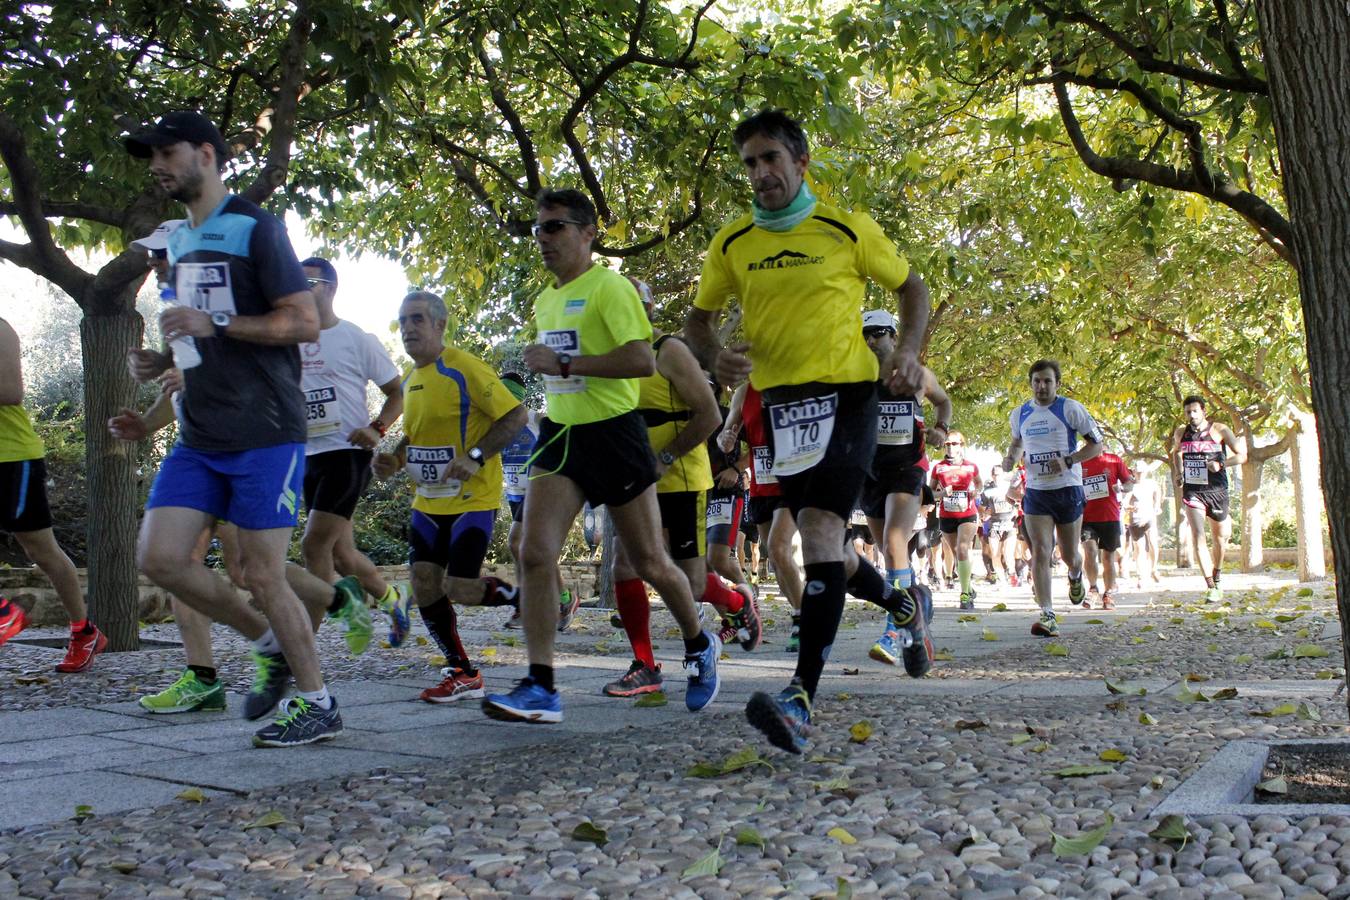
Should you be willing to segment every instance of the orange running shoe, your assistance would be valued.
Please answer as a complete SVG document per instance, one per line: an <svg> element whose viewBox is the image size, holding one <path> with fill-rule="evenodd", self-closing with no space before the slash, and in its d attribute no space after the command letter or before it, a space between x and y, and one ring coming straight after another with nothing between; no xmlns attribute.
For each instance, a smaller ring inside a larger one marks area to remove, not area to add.
<svg viewBox="0 0 1350 900"><path fill-rule="evenodd" d="M420 694L420 700L432 703L448 703L462 700L482 698L485 694L484 683L481 672L470 675L460 669L446 668L441 671L446 677L439 685L425 690Z"/></svg>
<svg viewBox="0 0 1350 900"><path fill-rule="evenodd" d="M88 634L72 634L65 658L56 667L56 671L63 673L74 673L81 672L89 668L95 656L106 648L108 642L106 636L94 626Z"/></svg>

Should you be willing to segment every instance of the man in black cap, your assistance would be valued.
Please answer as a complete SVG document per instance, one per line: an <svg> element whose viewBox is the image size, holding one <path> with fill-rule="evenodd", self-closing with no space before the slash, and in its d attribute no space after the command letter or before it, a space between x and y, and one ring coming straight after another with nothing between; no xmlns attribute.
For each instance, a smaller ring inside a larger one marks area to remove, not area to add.
<svg viewBox="0 0 1350 900"><path fill-rule="evenodd" d="M309 285L280 220L226 189L220 176L230 152L215 125L197 112L175 112L125 141L129 154L149 160L150 172L167 194L184 205L188 221L168 238L168 258L177 304L161 313L160 324L166 341L193 340L202 361L183 370L180 439L163 463L148 500L138 548L139 567L153 581L199 611L252 639L257 676L244 705L245 718L258 719L276 707L293 673L300 692L252 739L256 746L290 746L331 739L342 731L341 719L320 673L309 616L285 578L285 557L296 520L305 462L306 424L298 344L318 339L320 321ZM267 616L265 621L243 602L225 579L191 561L197 535L218 518L237 524L245 582ZM170 354L140 348L129 353L130 372L141 382L158 376L173 363Z"/></svg>

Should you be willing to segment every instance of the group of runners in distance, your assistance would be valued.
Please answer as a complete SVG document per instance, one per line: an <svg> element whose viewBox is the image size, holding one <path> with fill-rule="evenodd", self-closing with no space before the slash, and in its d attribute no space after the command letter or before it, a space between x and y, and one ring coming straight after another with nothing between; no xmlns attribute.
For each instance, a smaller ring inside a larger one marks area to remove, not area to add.
<svg viewBox="0 0 1350 900"><path fill-rule="evenodd" d="M1122 538L1133 538L1139 575L1156 572L1158 489L1132 496L1129 531L1121 529L1121 498L1136 482L1080 402L1061 396L1059 363L1039 359L1028 368L1031 399L1012 411L1007 456L984 477L966 453L948 392L919 358L930 307L926 285L872 218L817 200L804 178L811 154L799 123L772 109L741 121L733 140L754 194L750 211L720 229L708 247L695 299L680 335L655 332L649 288L593 261L597 214L586 195L566 188L541 191L532 233L552 283L534 301L534 341L523 349L523 371L501 373L444 340L450 313L440 295L417 289L397 307L398 332L412 366L400 374L376 338L333 314L340 273L324 258L297 259L280 220L224 188L225 143L215 125L196 112L171 113L124 143L187 214L138 241L160 283L165 350L133 349L128 366L138 382L159 381L160 397L147 411L124 410L106 425L117 438L136 442L177 420L179 437L159 470L148 499L136 557L142 573L171 593L187 659L179 679L139 701L152 714L226 708L211 648L211 622L223 623L250 641L256 676L242 706L259 747L290 746L331 739L343 731L337 698L327 690L313 634L326 618L337 622L353 655L366 651L375 629L366 595L387 615L390 645L406 641L414 604L447 665L420 698L435 703L478 700L486 716L513 722L560 723L564 699L555 688L555 641L581 600L562 588L558 556L582 507L605 508L616 533L614 593L634 662L602 690L621 698L663 689L663 674L652 648L650 585L683 636L686 708L701 711L718 697L723 644L756 650L763 630L754 587L731 550L743 519L757 527L781 591L794 609L788 645L797 667L782 692L753 694L745 715L773 746L799 754L807 745L814 703L848 594L884 609L886 621L870 655L920 678L932 668L933 569L973 609L972 548L986 549L988 577L1025 578L1019 544L1029 548L1039 636L1059 634L1051 579L1056 553L1066 568L1070 603L1114 607ZM88 620L74 567L52 537L41 445L24 410L17 335L0 320L0 523L51 580L72 624L63 673L85 670L107 641ZM1208 421L1203 399L1187 397L1171 460L1212 600L1216 600L1228 520L1227 469L1246 458L1231 430ZM414 486L409 533L410 588L388 583L355 545L351 517L370 480L404 474ZM529 673L509 690L491 693L460 638L456 606L500 606L524 633ZM503 493L510 509L514 584L481 573ZM24 629L27 610L0 597L0 644ZM723 346L718 321L732 299L740 303L742 340ZM301 567L285 559L302 500L308 510ZM868 562L847 538L851 522L874 538L880 557ZM897 310L862 309L868 280L894 297ZM223 547L225 575L202 564L213 535ZM542 381L547 407L531 410L523 399L532 380ZM365 395L371 383L385 398L372 416ZM705 629L700 603L715 608L720 625ZM945 458L929 465L926 446L945 448ZM403 438L385 440L400 417Z"/></svg>

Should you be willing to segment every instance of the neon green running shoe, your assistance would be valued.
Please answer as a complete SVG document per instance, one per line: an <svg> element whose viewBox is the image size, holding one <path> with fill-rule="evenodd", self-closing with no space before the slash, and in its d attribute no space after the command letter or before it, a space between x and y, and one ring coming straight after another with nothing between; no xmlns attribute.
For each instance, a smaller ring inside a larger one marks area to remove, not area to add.
<svg viewBox="0 0 1350 900"><path fill-rule="evenodd" d="M336 582L333 587L342 597L344 601L341 607L328 615L341 623L344 633L344 638L351 653L355 656L361 655L372 641L373 627L370 612L365 603L364 591L358 579L353 576L347 576Z"/></svg>
<svg viewBox="0 0 1350 900"><path fill-rule="evenodd" d="M223 711L227 708L223 686L219 680L209 685L203 683L192 669L187 668L176 681L162 692L139 698L139 705L148 712L156 714L170 714L197 711Z"/></svg>

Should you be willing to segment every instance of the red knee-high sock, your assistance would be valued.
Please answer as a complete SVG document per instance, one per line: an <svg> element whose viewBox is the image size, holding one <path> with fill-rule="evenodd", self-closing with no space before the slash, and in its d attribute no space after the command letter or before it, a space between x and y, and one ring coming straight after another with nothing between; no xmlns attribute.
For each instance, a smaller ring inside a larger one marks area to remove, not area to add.
<svg viewBox="0 0 1350 900"><path fill-rule="evenodd" d="M707 574L705 590L702 597L702 601L712 604L719 612L735 614L740 612L744 605L744 597L739 591L728 588L717 574L710 572Z"/></svg>
<svg viewBox="0 0 1350 900"><path fill-rule="evenodd" d="M634 658L648 667L655 668L655 664L650 632L650 607L646 588L642 579L628 579L616 582L615 587L616 602L623 625L633 650Z"/></svg>

